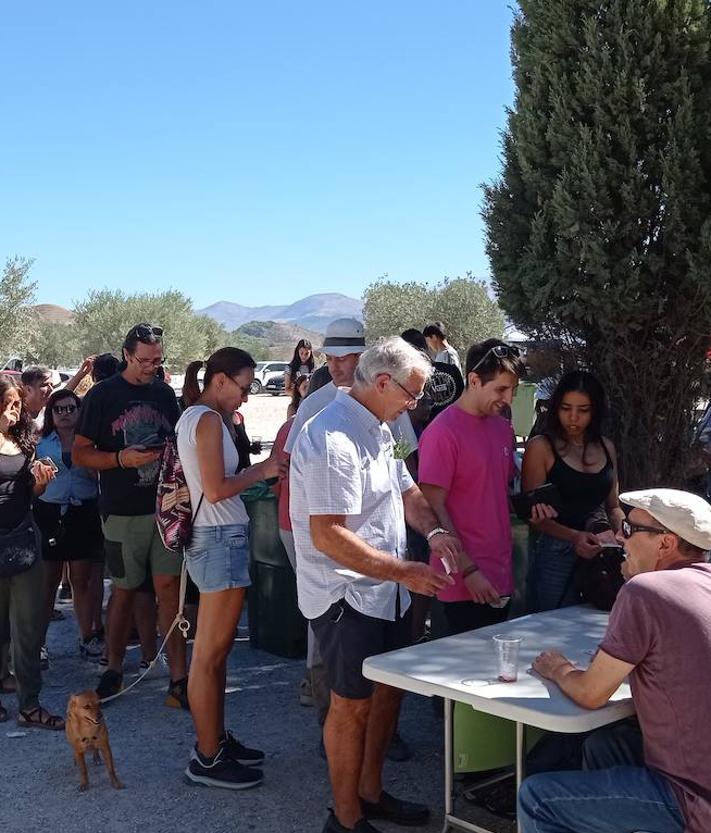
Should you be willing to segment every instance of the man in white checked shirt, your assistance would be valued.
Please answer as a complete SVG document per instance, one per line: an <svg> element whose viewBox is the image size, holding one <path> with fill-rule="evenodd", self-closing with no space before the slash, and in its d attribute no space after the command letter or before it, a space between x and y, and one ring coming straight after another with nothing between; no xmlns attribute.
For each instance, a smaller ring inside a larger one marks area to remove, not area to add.
<svg viewBox="0 0 711 833"><path fill-rule="evenodd" d="M386 424L417 404L432 367L425 356L398 337L382 340L361 354L351 391L339 390L334 401L304 425L292 450L290 472L290 510L296 553L299 606L313 627L331 686L331 702L323 733L334 799L334 812L330 814L323 833L374 833L368 819L383 819L407 825L427 823L427 807L398 799L382 790L382 763L398 714L402 693L385 685L371 683L361 675L364 658L408 644L410 596L407 589L430 596L453 580L422 563L406 560L405 520L429 539L430 547L455 571L462 557L460 540L438 526L436 517L401 461L394 458L392 434Z"/></svg>

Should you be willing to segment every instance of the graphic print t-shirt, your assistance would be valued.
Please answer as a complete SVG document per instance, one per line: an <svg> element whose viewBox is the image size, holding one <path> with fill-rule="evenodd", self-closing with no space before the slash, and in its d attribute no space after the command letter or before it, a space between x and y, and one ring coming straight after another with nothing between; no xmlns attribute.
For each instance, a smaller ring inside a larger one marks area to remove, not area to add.
<svg viewBox="0 0 711 833"><path fill-rule="evenodd" d="M98 450L115 452L134 445L156 446L173 433L179 414L176 397L171 387L158 379L147 385L135 385L126 381L120 373L93 387L83 400L77 434L93 441ZM115 468L99 471L101 513L128 516L154 514L160 460L137 468Z"/></svg>

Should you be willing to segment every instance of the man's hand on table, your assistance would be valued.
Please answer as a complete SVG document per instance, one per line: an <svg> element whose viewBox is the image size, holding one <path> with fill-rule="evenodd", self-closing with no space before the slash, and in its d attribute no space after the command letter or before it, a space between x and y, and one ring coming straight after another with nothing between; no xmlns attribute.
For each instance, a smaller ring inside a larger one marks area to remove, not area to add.
<svg viewBox="0 0 711 833"><path fill-rule="evenodd" d="M573 669L576 667L561 653L553 649L548 651L544 651L535 658L532 665L534 671L546 679L558 682L558 675L561 670L565 668Z"/></svg>

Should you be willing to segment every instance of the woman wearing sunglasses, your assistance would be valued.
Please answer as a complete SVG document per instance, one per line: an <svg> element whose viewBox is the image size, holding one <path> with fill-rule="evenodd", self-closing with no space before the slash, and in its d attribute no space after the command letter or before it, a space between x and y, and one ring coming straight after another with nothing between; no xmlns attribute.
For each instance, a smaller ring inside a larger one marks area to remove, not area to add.
<svg viewBox="0 0 711 833"><path fill-rule="evenodd" d="M536 534L531 538L527 582L527 601L530 611L542 611L579 603L580 599L574 579L577 558L590 559L600 554L603 543L615 544L614 533L620 529L625 516L619 505L616 454L612 442L601 434L606 410L605 392L596 377L585 371L573 371L563 376L552 394L547 412L544 433L530 440L524 454L522 468L522 488L526 493L548 483L556 485L561 501L558 517L535 524ZM605 516L612 531L593 534L589 529Z"/></svg>
<svg viewBox="0 0 711 833"><path fill-rule="evenodd" d="M45 635L65 561L68 565L74 609L80 633L80 654L87 659L96 659L101 656L103 646L98 634L101 628L101 597L103 593L103 539L98 508L98 483L95 471L71 463L71 452L79 416L81 401L73 391L62 389L51 394L46 407L44 425L36 452L39 459L49 459L56 469L56 476L34 505L35 518L42 534L42 552L46 568L45 601Z"/></svg>

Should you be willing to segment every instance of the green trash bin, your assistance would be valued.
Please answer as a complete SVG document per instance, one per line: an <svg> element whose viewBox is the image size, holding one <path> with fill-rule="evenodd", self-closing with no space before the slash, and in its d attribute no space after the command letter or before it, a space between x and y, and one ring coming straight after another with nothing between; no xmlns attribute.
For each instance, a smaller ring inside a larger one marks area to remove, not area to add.
<svg viewBox="0 0 711 833"><path fill-rule="evenodd" d="M246 495L245 503L250 519L250 572L252 583L247 595L250 643L252 647L283 657L296 658L306 656L306 622L298 608L295 576L279 536L277 500L269 490L254 491L253 486L250 494Z"/></svg>

